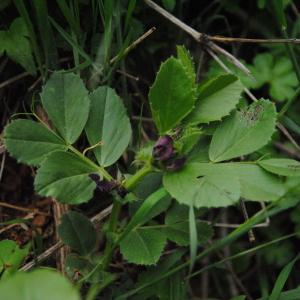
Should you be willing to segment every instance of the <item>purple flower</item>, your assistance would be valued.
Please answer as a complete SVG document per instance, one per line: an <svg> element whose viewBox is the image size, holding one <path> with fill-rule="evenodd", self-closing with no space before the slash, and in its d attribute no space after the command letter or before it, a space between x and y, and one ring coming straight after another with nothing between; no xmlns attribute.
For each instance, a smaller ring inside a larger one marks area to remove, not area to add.
<svg viewBox="0 0 300 300"><path fill-rule="evenodd" d="M170 159L170 160L166 162L165 167L168 171L176 171L180 169L184 166L186 159L185 157L182 157L178 158Z"/></svg>
<svg viewBox="0 0 300 300"><path fill-rule="evenodd" d="M166 135L167 136L163 136L158 139L153 148L153 155L154 159L161 161L165 161L171 158L174 152L173 141L173 140L170 136Z"/></svg>

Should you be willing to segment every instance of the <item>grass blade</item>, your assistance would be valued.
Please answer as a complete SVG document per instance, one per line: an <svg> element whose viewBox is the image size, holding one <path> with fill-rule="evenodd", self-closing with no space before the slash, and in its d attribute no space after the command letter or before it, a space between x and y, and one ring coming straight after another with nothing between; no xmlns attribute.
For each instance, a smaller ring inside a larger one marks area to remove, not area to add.
<svg viewBox="0 0 300 300"><path fill-rule="evenodd" d="M278 277L276 281L271 294L269 298L269 300L278 300L280 299L280 295L285 284L296 262L300 257L300 254L298 254L292 261L283 268Z"/></svg>

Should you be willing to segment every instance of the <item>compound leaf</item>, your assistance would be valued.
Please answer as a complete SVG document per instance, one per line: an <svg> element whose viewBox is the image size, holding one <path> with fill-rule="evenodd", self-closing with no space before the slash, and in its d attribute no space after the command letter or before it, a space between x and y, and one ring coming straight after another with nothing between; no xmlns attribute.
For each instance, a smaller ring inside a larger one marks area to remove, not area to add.
<svg viewBox="0 0 300 300"><path fill-rule="evenodd" d="M29 273L19 272L13 276L6 280L0 281L0 294L2 299L9 300L15 300L19 299L26 300L41 300L39 299L48 300L80 300L80 298L76 288L72 286L70 282L63 276L57 272L47 269L37 269Z"/></svg>
<svg viewBox="0 0 300 300"><path fill-rule="evenodd" d="M89 219L82 214L74 211L70 211L62 216L61 223L58 228L58 232L60 237L65 244L78 251L83 256L88 254L95 248L96 242L96 231L93 225Z"/></svg>
<svg viewBox="0 0 300 300"><path fill-rule="evenodd" d="M258 162L259 165L266 170L272 173L284 176L300 176L300 162L297 161L292 159L287 159L283 158L281 159L272 159L262 160Z"/></svg>
<svg viewBox="0 0 300 300"><path fill-rule="evenodd" d="M68 74L55 72L50 78L44 86L41 95L43 105L49 117L60 134L68 144L73 144L78 139L85 125L88 118L90 102L88 96L88 92L79 76L71 73Z"/></svg>
<svg viewBox="0 0 300 300"><path fill-rule="evenodd" d="M25 23L22 18L16 18L12 23L8 31L0 31L0 41L1 39L0 48L0 56L4 52L14 61L18 63L31 74L36 74L36 69L33 57L29 40L27 28Z"/></svg>
<svg viewBox="0 0 300 300"><path fill-rule="evenodd" d="M126 260L132 263L143 265L152 265L157 263L166 244L166 238L165 234L161 231L153 229L149 229L145 228L138 228L133 230L121 241L120 245L120 249L122 254Z"/></svg>
<svg viewBox="0 0 300 300"><path fill-rule="evenodd" d="M90 96L91 104L90 114L85 129L90 144L94 145L101 142L101 144L93 149L95 155L100 165L105 167L111 165L118 160L129 144L131 136L131 125L124 106L121 100L114 90L106 86L97 88Z"/></svg>
<svg viewBox="0 0 300 300"><path fill-rule="evenodd" d="M237 202L240 196L240 186L238 178L234 171L228 168L224 168L220 165L215 165L208 163L190 163L178 172L171 172L164 175L163 182L165 189L179 202L188 205L193 205L197 207L223 207L231 205Z"/></svg>
<svg viewBox="0 0 300 300"><path fill-rule="evenodd" d="M149 96L152 114L154 120L161 135L165 133L174 127L193 109L196 95L195 83L191 81L190 76L186 69L178 59L172 57L162 63L154 83L150 89Z"/></svg>
<svg viewBox="0 0 300 300"><path fill-rule="evenodd" d="M89 178L89 173L97 172L97 168L89 165L72 153L57 151L50 154L42 164L36 175L35 182L35 190L41 195L54 197L62 203L73 204L77 204L85 202L92 198L96 183Z"/></svg>
<svg viewBox="0 0 300 300"><path fill-rule="evenodd" d="M12 121L5 129L4 134L4 139L5 145L10 154L20 162L35 166L40 165L47 155L54 151L63 150L68 149L63 140L56 135L52 132L45 126L37 122L30 120L20 119Z"/></svg>
<svg viewBox="0 0 300 300"><path fill-rule="evenodd" d="M276 122L276 113L274 104L266 100L260 100L250 105L246 110L237 111L221 124L214 133L209 150L209 156L211 161L218 162L249 154L259 149L267 144L275 130Z"/></svg>
<svg viewBox="0 0 300 300"><path fill-rule="evenodd" d="M237 77L233 75L228 74L226 75L221 75L217 77L211 79L198 88L198 99L196 103L196 106L192 113L187 117L187 122L192 124L207 123L220 120L231 112L235 108L239 101L243 90L243 86Z"/></svg>

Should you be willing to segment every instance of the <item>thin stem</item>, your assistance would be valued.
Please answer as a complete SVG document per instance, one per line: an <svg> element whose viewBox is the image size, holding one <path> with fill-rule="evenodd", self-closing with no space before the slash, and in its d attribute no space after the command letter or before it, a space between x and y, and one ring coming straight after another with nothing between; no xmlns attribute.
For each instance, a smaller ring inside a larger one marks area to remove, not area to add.
<svg viewBox="0 0 300 300"><path fill-rule="evenodd" d="M292 46L293 45L287 44L286 43L286 47L291 60L293 64L296 75L299 83L300 83L300 68L296 57L295 52ZM286 38L288 38L287 32L284 28L283 30L283 36Z"/></svg>
<svg viewBox="0 0 300 300"><path fill-rule="evenodd" d="M108 235L106 246L104 252L102 265L104 270L107 268L111 260L114 248L115 248L116 244L111 238L115 233L117 229L118 221L121 209L122 203L117 199L115 200L114 201L112 211L109 221L108 229L108 233L110 237ZM131 190L135 187L137 183L149 173L153 171L153 168L151 164L146 164L131 177L123 183L123 187L127 190Z"/></svg>
<svg viewBox="0 0 300 300"><path fill-rule="evenodd" d="M71 145L70 146L69 144L68 149L81 158L81 159L94 168L107 180L109 181L113 180L113 177L103 168L97 165L92 161L86 157L79 151Z"/></svg>
<svg viewBox="0 0 300 300"><path fill-rule="evenodd" d="M294 101L299 97L300 93L300 88L299 86L295 93L293 97L288 100L284 105L280 111L278 115L278 119L280 120L281 118L287 111Z"/></svg>
<svg viewBox="0 0 300 300"><path fill-rule="evenodd" d="M154 170L152 165L150 164L146 164L132 176L127 179L123 184L124 188L128 190L132 190L141 179L146 175Z"/></svg>

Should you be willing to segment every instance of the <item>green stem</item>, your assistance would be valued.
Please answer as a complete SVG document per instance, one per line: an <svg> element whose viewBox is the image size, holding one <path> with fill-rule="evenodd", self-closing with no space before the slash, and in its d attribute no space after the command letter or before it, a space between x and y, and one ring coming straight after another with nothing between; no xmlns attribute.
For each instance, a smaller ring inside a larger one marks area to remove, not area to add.
<svg viewBox="0 0 300 300"><path fill-rule="evenodd" d="M141 179L146 175L154 170L152 165L150 164L146 164L132 176L127 179L123 184L124 188L128 190L132 190Z"/></svg>
<svg viewBox="0 0 300 300"><path fill-rule="evenodd" d="M295 52L292 45L288 43L286 44L286 48L291 60L297 77L299 84L300 82L300 68L296 57ZM289 37L287 33L286 29L283 29L282 31L285 39L288 39Z"/></svg>
<svg viewBox="0 0 300 300"><path fill-rule="evenodd" d="M79 157L88 164L97 170L105 179L109 181L113 180L113 178L104 168L99 166L92 161L86 157L79 151L71 145L69 145L68 148L71 151Z"/></svg>
<svg viewBox="0 0 300 300"><path fill-rule="evenodd" d="M112 238L115 233L117 229L118 221L121 209L122 203L117 199L113 201L113 206L109 221L108 229L108 233L112 237L108 237L103 257L103 270L105 270L108 266L110 262L112 257L113 251L116 245ZM132 190L141 179L149 173L153 171L153 168L151 164L146 164L132 176L126 180L123 184L123 185L126 190Z"/></svg>
<svg viewBox="0 0 300 300"><path fill-rule="evenodd" d="M295 100L299 97L300 93L300 88L299 86L292 98L289 99L285 104L280 111L278 115L278 120L280 120L280 119L286 112Z"/></svg>

